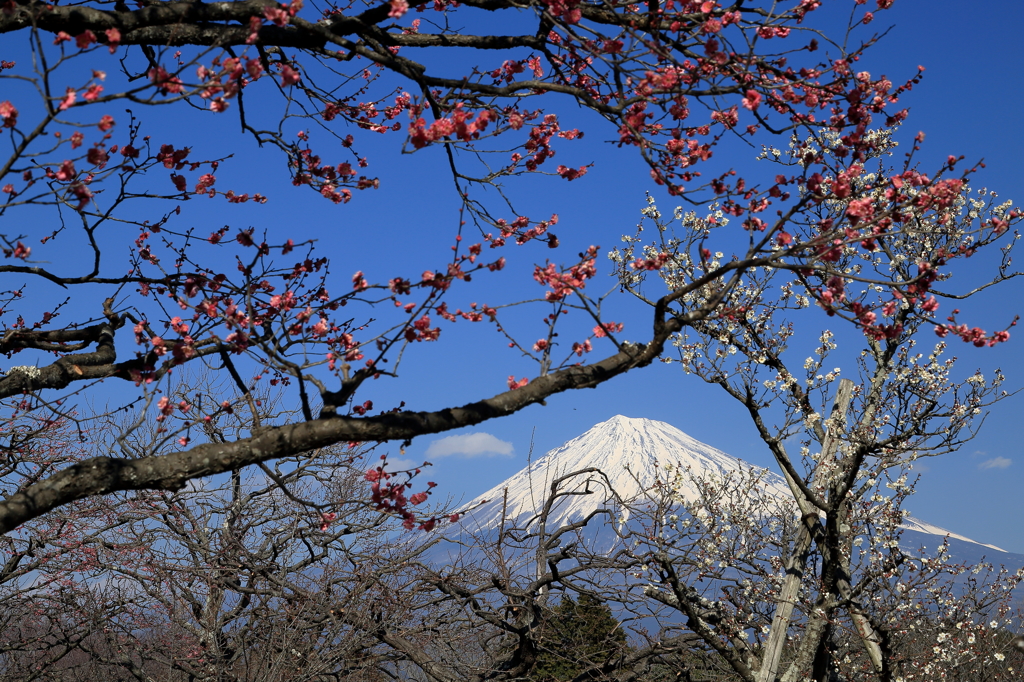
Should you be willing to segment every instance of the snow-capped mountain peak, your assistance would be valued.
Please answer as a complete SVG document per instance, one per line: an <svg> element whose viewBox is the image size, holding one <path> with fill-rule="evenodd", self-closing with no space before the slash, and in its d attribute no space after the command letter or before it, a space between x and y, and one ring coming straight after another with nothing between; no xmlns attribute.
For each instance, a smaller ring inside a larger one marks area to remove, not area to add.
<svg viewBox="0 0 1024 682"><path fill-rule="evenodd" d="M781 476L747 463L693 438L669 424L653 420L617 415L547 453L510 478L474 499L469 506L477 508L463 521L463 529L484 531L496 528L505 520L521 526L529 524L540 512L553 483L558 482L560 491L574 493L559 498L548 518L549 528L584 518L596 509L617 507L616 501L628 502L648 497L658 481L670 480L674 468L690 471L704 478L756 479L763 495L791 505L793 500L788 486ZM916 541L926 536L945 537L1002 552L1006 551L992 545L986 545L908 516L903 526ZM676 493L687 502L697 501L698 493L687 475L676 481Z"/></svg>
<svg viewBox="0 0 1024 682"><path fill-rule="evenodd" d="M738 473L759 472L766 488L773 494L788 495L788 488L781 477L759 469L693 438L667 423L618 415L593 427L582 435L550 451L507 480L476 498L470 506L486 501L472 516L472 522L482 527L496 526L504 513L505 518L525 521L539 512L552 483L567 475L589 469L596 470L568 481L569 489L581 492L589 490L592 494L565 497L549 519L549 525L583 517L615 498L626 501L637 499L650 491L658 479L665 480L668 468L676 467L706 474L728 475ZM679 491L688 502L696 499L696 491L684 487Z"/></svg>

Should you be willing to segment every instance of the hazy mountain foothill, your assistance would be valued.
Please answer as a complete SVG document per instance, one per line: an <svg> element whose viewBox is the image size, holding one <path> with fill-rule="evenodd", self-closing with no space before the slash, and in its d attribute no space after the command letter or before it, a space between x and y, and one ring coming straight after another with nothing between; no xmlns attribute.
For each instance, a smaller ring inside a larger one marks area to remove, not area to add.
<svg viewBox="0 0 1024 682"><path fill-rule="evenodd" d="M608 552L623 542L624 526L640 533L644 527L643 517L664 502L663 496L668 480L682 472L682 483L674 489L674 513L686 513L686 508L702 499L701 483L717 479L733 483L756 481L756 489L751 492L751 513L758 511L754 501L797 514L790 490L781 476L750 464L696 440L667 423L620 415L600 424L538 458L516 474L473 499L466 506L474 511L444 533L448 536L493 533L503 526L534 530L554 481L572 475L558 485L562 496L546 511L548 528L557 528L592 517L583 534L593 548ZM984 544L908 515L901 525L901 549L914 554L922 547L932 555L945 543L947 556L955 561L974 565L983 561L1015 569L1024 566L1024 555L1012 553L993 545Z"/></svg>

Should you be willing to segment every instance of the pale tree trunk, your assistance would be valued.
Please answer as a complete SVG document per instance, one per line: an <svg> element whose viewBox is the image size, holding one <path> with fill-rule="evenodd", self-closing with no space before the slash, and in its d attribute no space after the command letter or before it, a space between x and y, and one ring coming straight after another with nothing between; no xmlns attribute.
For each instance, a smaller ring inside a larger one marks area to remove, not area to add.
<svg viewBox="0 0 1024 682"><path fill-rule="evenodd" d="M801 516L801 521L790 557L786 565L786 576L779 597L762 663L757 676L757 682L770 682L776 679L790 621L795 604L804 576L806 562L813 539L811 529L818 521L818 511L805 496L788 471L784 469L783 473L798 505ZM845 424L845 416L853 396L854 383L848 379L842 379L839 384L836 399L822 443L822 462L833 462L840 442L839 433ZM867 636L871 631L870 624L865 623L867 629L862 629L860 620L867 620L854 614L855 621L874 664L875 660L871 647L877 650L879 646ZM845 582L845 592L849 593L849 585ZM880 669L880 651L876 669Z"/></svg>

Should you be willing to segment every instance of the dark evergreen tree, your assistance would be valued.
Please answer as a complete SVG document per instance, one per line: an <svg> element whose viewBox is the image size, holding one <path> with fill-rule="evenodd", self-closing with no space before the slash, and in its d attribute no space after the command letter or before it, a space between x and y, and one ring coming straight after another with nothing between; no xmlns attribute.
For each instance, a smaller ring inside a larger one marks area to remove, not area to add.
<svg viewBox="0 0 1024 682"><path fill-rule="evenodd" d="M606 663L616 661L629 651L626 634L608 606L591 595L582 594L577 602L567 596L552 609L539 630L537 639L540 650L538 662L531 679L536 682L562 682L570 680L587 671L591 671L590 679L598 680L605 679L599 669Z"/></svg>

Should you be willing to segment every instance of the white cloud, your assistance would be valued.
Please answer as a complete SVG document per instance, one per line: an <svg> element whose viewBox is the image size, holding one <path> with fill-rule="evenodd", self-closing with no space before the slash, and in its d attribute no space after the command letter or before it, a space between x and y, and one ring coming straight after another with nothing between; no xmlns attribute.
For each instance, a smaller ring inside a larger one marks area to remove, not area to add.
<svg viewBox="0 0 1024 682"><path fill-rule="evenodd" d="M979 464L979 468L984 470L987 469L1004 469L1008 467L1012 464L1012 460L1004 457L995 457Z"/></svg>
<svg viewBox="0 0 1024 682"><path fill-rule="evenodd" d="M481 432L470 434L449 436L432 442L424 455L429 459L450 456L474 457L479 456L510 456L514 454L514 449L512 443L503 441L488 433Z"/></svg>

